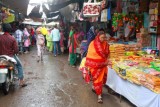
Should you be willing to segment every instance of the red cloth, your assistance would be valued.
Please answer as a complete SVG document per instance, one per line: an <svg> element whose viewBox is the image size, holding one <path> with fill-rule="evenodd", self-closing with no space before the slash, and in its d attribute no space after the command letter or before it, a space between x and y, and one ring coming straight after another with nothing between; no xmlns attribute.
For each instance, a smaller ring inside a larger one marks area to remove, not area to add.
<svg viewBox="0 0 160 107"><path fill-rule="evenodd" d="M106 82L107 76L107 71L108 73L107 66L107 62L109 54L109 45L106 41L102 42L100 41L99 36L95 36L97 37L90 43L88 50L88 53L87 53L85 66L88 67L92 77L94 89L95 90L97 95L101 95L102 93L102 87L105 82Z"/></svg>
<svg viewBox="0 0 160 107"><path fill-rule="evenodd" d="M8 33L4 33L3 35L0 35L0 55L7 55L12 57L16 54L18 53L18 45L14 37L12 36Z"/></svg>
<svg viewBox="0 0 160 107"><path fill-rule="evenodd" d="M117 2L117 6L116 10L118 13L122 13L122 7L121 3L122 5L122 0L118 0Z"/></svg>
<svg viewBox="0 0 160 107"><path fill-rule="evenodd" d="M31 28L31 36L35 35L34 34L34 30L35 29Z"/></svg>
<svg viewBox="0 0 160 107"><path fill-rule="evenodd" d="M72 43L74 43L74 53L76 53L77 43L76 44L77 38L76 38L78 34L79 33L76 33L72 36L74 36L74 41L72 41L72 37L70 38L71 42L71 44L69 48L69 53L72 53Z"/></svg>
<svg viewBox="0 0 160 107"><path fill-rule="evenodd" d="M60 46L63 47L64 47L64 42L63 44L64 40L64 33L62 32L60 32L61 37L60 42Z"/></svg>

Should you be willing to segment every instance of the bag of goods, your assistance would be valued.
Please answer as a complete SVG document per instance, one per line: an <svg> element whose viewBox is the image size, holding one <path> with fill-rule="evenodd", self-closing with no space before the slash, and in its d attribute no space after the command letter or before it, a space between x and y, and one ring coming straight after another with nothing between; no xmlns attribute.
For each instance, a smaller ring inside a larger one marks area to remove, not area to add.
<svg viewBox="0 0 160 107"><path fill-rule="evenodd" d="M140 48L136 45L138 44L134 44L130 45L126 45L125 48L126 51L133 51L134 52L140 50Z"/></svg>
<svg viewBox="0 0 160 107"><path fill-rule="evenodd" d="M121 60L118 64L117 62L117 65L119 69L118 68L118 73L123 76L126 76L126 69L130 68L129 67L126 62L121 62Z"/></svg>
<svg viewBox="0 0 160 107"><path fill-rule="evenodd" d="M117 64L113 64L112 69L118 73L119 71L119 66L118 68Z"/></svg>
<svg viewBox="0 0 160 107"><path fill-rule="evenodd" d="M140 63L131 61L126 64L129 66L136 66Z"/></svg>
<svg viewBox="0 0 160 107"><path fill-rule="evenodd" d="M147 74L146 77L146 81L143 85L149 89L156 93L160 93L160 78L158 78L158 77Z"/></svg>
<svg viewBox="0 0 160 107"><path fill-rule="evenodd" d="M151 84L155 86L160 86L160 78L149 74L146 74L146 82Z"/></svg>
<svg viewBox="0 0 160 107"><path fill-rule="evenodd" d="M128 59L133 60L137 60L138 59L139 61L140 57L139 56L133 55L132 56L128 56Z"/></svg>
<svg viewBox="0 0 160 107"><path fill-rule="evenodd" d="M143 56L147 54L147 52L143 51L138 51L136 54L140 56Z"/></svg>
<svg viewBox="0 0 160 107"><path fill-rule="evenodd" d="M101 22L107 22L108 21L107 18L107 11L109 10L105 9L101 11Z"/></svg>
<svg viewBox="0 0 160 107"><path fill-rule="evenodd" d="M82 72L85 67L86 57L84 57L81 62L79 68L80 72L81 70Z"/></svg>
<svg viewBox="0 0 160 107"><path fill-rule="evenodd" d="M141 69L133 68L129 68L131 69L127 69L126 74L127 77L129 81L130 81L139 85L141 84L141 81L145 81L145 77L144 79L145 75L145 73L140 70Z"/></svg>
<svg viewBox="0 0 160 107"><path fill-rule="evenodd" d="M41 32L44 36L48 34L48 30L44 27L42 27L40 31L41 31Z"/></svg>
<svg viewBox="0 0 160 107"><path fill-rule="evenodd" d="M83 13L84 17L93 17L101 15L100 14L101 6L101 2L96 2L98 1L94 0L93 4L91 1L93 0L88 0L88 2L85 2L83 5Z"/></svg>
<svg viewBox="0 0 160 107"><path fill-rule="evenodd" d="M112 46L111 44L109 48L110 52L110 57L112 58L116 58L123 57L125 52L125 45L121 44L112 44Z"/></svg>
<svg viewBox="0 0 160 107"><path fill-rule="evenodd" d="M156 69L154 70L160 71L160 62L151 62L150 65L151 63L151 68Z"/></svg>
<svg viewBox="0 0 160 107"><path fill-rule="evenodd" d="M146 82L144 86L154 92L158 94L160 94L160 86L154 86L151 84L147 83Z"/></svg>
<svg viewBox="0 0 160 107"><path fill-rule="evenodd" d="M146 69L146 73L147 72L151 75L156 76L160 76L160 72L159 72L152 68L148 68L150 69Z"/></svg>
<svg viewBox="0 0 160 107"><path fill-rule="evenodd" d="M160 93L160 87L154 87L153 91L158 94Z"/></svg>
<svg viewBox="0 0 160 107"><path fill-rule="evenodd" d="M125 52L126 57L127 56L131 56L134 55L134 52L132 51L129 51Z"/></svg>
<svg viewBox="0 0 160 107"><path fill-rule="evenodd" d="M146 67L150 68L148 67L150 67L147 63L141 62L140 61L139 66Z"/></svg>
<svg viewBox="0 0 160 107"><path fill-rule="evenodd" d="M152 59L154 58L145 56L141 58L141 61L149 65L150 65L150 63L154 60Z"/></svg>

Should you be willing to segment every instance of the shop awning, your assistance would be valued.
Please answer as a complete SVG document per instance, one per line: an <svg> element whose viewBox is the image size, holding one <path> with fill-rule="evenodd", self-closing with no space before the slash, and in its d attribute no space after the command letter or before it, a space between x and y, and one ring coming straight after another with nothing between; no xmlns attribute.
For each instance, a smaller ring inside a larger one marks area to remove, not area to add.
<svg viewBox="0 0 160 107"><path fill-rule="evenodd" d="M21 23L31 25L38 26L44 24L42 22L38 22L34 21L31 19L26 19Z"/></svg>

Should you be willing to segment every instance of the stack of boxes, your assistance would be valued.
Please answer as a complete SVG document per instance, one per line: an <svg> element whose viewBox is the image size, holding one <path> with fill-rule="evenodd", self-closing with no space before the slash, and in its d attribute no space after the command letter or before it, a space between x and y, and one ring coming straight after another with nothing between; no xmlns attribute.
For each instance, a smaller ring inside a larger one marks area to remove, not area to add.
<svg viewBox="0 0 160 107"><path fill-rule="evenodd" d="M125 45L121 44L112 44L112 46L111 44L109 49L110 51L110 58L113 59L123 57L125 54Z"/></svg>
<svg viewBox="0 0 160 107"><path fill-rule="evenodd" d="M151 45L151 37L148 33L147 29L143 28L141 28L141 32L136 34L137 40L137 45L141 47L141 48L146 47L152 46Z"/></svg>

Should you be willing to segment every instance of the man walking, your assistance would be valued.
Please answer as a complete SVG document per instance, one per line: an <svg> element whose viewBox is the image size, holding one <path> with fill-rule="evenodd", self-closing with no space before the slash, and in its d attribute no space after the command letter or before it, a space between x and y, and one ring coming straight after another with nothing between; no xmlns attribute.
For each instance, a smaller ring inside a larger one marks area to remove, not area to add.
<svg viewBox="0 0 160 107"><path fill-rule="evenodd" d="M51 31L51 35L53 43L54 49L54 55L56 58L57 54L57 47L58 49L58 54L61 54L60 43L60 39L61 39L60 35L60 31L57 29L57 25L55 25L53 30Z"/></svg>
<svg viewBox="0 0 160 107"><path fill-rule="evenodd" d="M19 51L21 53L23 53L23 33L17 25L17 30L15 32L15 37L18 43Z"/></svg>

